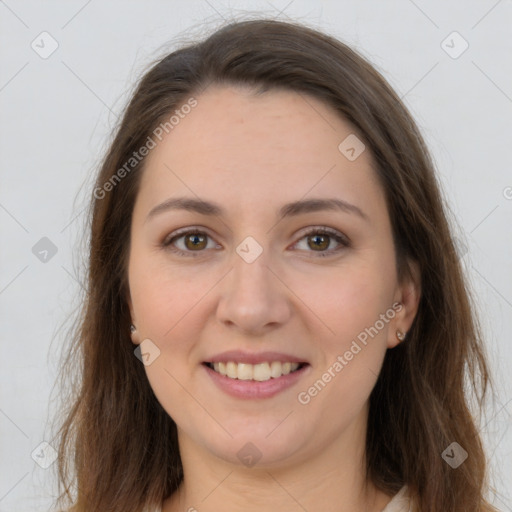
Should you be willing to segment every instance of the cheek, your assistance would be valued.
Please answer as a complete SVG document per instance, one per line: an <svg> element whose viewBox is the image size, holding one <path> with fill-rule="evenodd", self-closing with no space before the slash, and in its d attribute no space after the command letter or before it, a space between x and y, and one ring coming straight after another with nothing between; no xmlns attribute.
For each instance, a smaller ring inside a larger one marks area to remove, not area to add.
<svg viewBox="0 0 512 512"><path fill-rule="evenodd" d="M333 348L340 349L365 329L374 325L379 319L380 315L386 312L392 305L393 287L393 271L382 272L380 265L361 262L357 264L348 263L324 273L317 273L309 278L302 275L298 275L292 287L321 321L325 328L323 337Z"/></svg>
<svg viewBox="0 0 512 512"><path fill-rule="evenodd" d="M145 366L146 375L156 397L168 414L181 425L186 425L190 418L197 416L196 404L186 391L191 375L197 362L193 353L195 345L200 336L201 325L194 320L200 315L205 315L201 299L211 285L202 281L203 285L198 286L201 280L189 270L172 268L162 263L160 259L135 254L130 263L129 270L130 287L133 307L138 323L137 327L143 339L150 339L158 348L159 354L150 365Z"/></svg>
<svg viewBox="0 0 512 512"><path fill-rule="evenodd" d="M392 307L393 272L382 272L380 264L368 264L342 266L324 277L317 275L314 279L308 280L308 288L304 287L304 280L298 280L296 286L303 287L297 294L302 297L308 297L308 304L321 321L324 326L313 339L318 348L319 359L316 370L307 383L311 392L306 388L302 389L319 408L350 411L358 410L367 398L374 385L386 352L389 321L395 316Z"/></svg>
<svg viewBox="0 0 512 512"><path fill-rule="evenodd" d="M134 311L142 333L147 337L154 338L157 343L162 341L169 336L171 330L176 330L181 322L201 299L207 289L207 284L203 281L199 287L198 279L191 270L184 267L180 268L172 268L161 258L134 254L130 262L129 270L130 290Z"/></svg>
<svg viewBox="0 0 512 512"><path fill-rule="evenodd" d="M129 268L130 290L138 329L142 339L150 339L158 348L159 354L152 364L145 367L148 379L157 397L169 414L173 415L174 411L185 410L191 405L180 383L186 383L197 365L197 356L194 352L204 326L203 321L207 316L205 295L215 282L214 276L205 274L185 267L171 267L164 259L141 251L131 257Z"/></svg>

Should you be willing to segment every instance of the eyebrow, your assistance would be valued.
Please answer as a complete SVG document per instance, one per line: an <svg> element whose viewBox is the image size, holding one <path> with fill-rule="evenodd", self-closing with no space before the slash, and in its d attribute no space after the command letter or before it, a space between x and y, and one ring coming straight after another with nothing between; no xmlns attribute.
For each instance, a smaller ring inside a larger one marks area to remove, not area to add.
<svg viewBox="0 0 512 512"><path fill-rule="evenodd" d="M358 216L364 220L369 221L368 216L357 206L337 198L319 198L313 199L301 200L285 204L280 209L278 213L280 218L297 216L303 214L324 211L339 211L354 214ZM173 210L183 210L209 216L222 216L225 210L218 204L208 201L199 199L183 197L171 198L152 208L146 217L146 221L161 213Z"/></svg>

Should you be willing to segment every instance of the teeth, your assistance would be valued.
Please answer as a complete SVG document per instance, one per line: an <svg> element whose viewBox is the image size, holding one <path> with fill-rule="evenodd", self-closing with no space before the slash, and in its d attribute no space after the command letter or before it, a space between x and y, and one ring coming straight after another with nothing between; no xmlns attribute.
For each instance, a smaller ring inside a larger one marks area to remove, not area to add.
<svg viewBox="0 0 512 512"><path fill-rule="evenodd" d="M266 381L272 378L277 378L290 373L298 369L299 363L286 362L282 363L278 361L266 362L253 365L245 363L238 363L230 361L226 363L220 362L213 363L213 367L216 372L233 379L245 380Z"/></svg>
<svg viewBox="0 0 512 512"><path fill-rule="evenodd" d="M271 377L274 378L280 377L282 373L282 366L280 362L276 361L275 361L271 363L270 371L271 373Z"/></svg>
<svg viewBox="0 0 512 512"><path fill-rule="evenodd" d="M253 380L260 381L264 381L268 380L271 376L271 371L269 363L265 362L266 363L262 363L254 365L253 370Z"/></svg>
<svg viewBox="0 0 512 512"><path fill-rule="evenodd" d="M237 376L239 380L249 380L253 379L253 365L243 363L239 363L241 364L238 364L237 372Z"/></svg>
<svg viewBox="0 0 512 512"><path fill-rule="evenodd" d="M236 379L238 376L237 364L233 362L228 362L226 365L226 373L223 374L228 376L228 377Z"/></svg>

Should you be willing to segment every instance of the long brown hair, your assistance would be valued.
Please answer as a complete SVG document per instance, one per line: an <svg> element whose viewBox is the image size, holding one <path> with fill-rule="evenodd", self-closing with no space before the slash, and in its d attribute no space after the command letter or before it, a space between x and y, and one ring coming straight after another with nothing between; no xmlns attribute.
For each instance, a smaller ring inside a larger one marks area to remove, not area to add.
<svg viewBox="0 0 512 512"><path fill-rule="evenodd" d="M460 264L444 202L429 153L416 124L398 96L371 64L339 40L300 24L262 19L229 23L199 43L188 44L155 63L141 79L125 111L100 170L91 199L91 224L87 293L63 369L64 375L78 369L59 434L60 504L77 512L140 512L145 507L158 506L177 489L183 477L175 424L156 399L140 362L134 357L127 300L127 259L130 243L130 221L145 160L125 166L135 152L145 145L154 130L180 107L211 84L249 85L257 92L281 88L322 100L354 126L373 155L391 219L400 280L408 275L408 262L417 261L421 272L422 292L418 312L405 341L387 352L377 383L371 394L366 445L367 478L390 496L407 483L417 508L423 512L455 511L476 512L495 510L486 500L488 482L486 461L475 419L470 409L471 397L476 397L476 412L481 413L490 379L475 309ZM440 455L452 442L456 441L470 456L455 470Z"/></svg>

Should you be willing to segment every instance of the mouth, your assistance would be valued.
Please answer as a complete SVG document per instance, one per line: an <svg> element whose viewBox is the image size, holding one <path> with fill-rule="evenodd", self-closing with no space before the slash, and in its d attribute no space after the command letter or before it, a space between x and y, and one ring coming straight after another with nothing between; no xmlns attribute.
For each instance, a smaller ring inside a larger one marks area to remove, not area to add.
<svg viewBox="0 0 512 512"><path fill-rule="evenodd" d="M273 351L264 351L256 352L244 350L232 350L209 356L201 365L217 389L234 398L246 400L252 400L267 399L294 387L312 371L312 366L304 357L289 353Z"/></svg>
<svg viewBox="0 0 512 512"><path fill-rule="evenodd" d="M204 362L203 364L218 374L233 380L237 380L263 382L273 379L278 379L301 370L306 366L310 366L306 362L289 362L273 361L263 362L256 364L242 363L238 363L234 361L228 361L226 362Z"/></svg>

